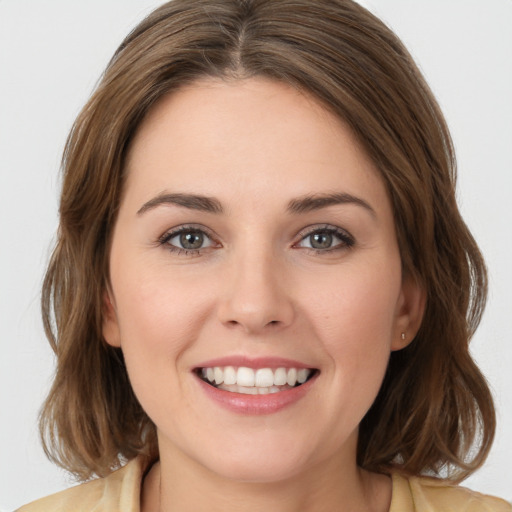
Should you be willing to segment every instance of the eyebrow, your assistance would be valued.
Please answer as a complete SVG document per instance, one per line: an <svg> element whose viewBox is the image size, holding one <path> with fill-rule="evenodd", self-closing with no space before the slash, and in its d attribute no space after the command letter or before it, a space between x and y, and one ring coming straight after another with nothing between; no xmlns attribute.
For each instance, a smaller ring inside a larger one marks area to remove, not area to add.
<svg viewBox="0 0 512 512"><path fill-rule="evenodd" d="M141 215L148 211L153 209L161 205L175 205L187 208L189 209L212 213L222 213L223 209L221 204L217 199L200 195L180 193L162 193L147 202L138 210L137 215Z"/></svg>
<svg viewBox="0 0 512 512"><path fill-rule="evenodd" d="M360 198L347 193L330 193L326 194L320 194L308 195L294 199L289 202L287 210L292 213L304 213L324 208L332 205L349 204L353 204L362 207L371 213L373 217L376 217L376 213L369 203Z"/></svg>
<svg viewBox="0 0 512 512"><path fill-rule="evenodd" d="M180 193L162 193L147 202L137 211L137 215L141 215L150 210L162 205L175 205L194 210L218 214L223 213L223 208L219 200L214 198L200 195ZM296 214L301 214L335 205L344 204L353 204L362 207L371 213L375 218L376 214L375 211L367 202L360 198L347 193L329 193L327 194L317 194L304 196L291 200L288 204L287 211Z"/></svg>

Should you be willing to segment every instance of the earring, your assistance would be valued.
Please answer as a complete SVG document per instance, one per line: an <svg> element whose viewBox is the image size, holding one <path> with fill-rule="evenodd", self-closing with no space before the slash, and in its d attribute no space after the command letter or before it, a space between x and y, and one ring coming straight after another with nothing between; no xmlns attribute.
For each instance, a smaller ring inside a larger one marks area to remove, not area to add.
<svg viewBox="0 0 512 512"><path fill-rule="evenodd" d="M406 336L404 332L402 332L401 335L401 340L404 341L406 340Z"/></svg>

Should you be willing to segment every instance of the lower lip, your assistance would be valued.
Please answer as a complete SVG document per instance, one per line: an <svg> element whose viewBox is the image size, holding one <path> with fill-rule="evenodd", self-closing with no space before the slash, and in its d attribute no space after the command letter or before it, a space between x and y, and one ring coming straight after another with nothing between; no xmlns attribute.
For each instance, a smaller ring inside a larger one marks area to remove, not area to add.
<svg viewBox="0 0 512 512"><path fill-rule="evenodd" d="M236 413L250 415L261 415L274 413L294 404L307 394L313 385L318 375L316 375L303 384L294 388L275 393L271 393L264 395L250 395L231 392L219 389L208 384L198 377L197 378L201 387L207 396L224 408Z"/></svg>

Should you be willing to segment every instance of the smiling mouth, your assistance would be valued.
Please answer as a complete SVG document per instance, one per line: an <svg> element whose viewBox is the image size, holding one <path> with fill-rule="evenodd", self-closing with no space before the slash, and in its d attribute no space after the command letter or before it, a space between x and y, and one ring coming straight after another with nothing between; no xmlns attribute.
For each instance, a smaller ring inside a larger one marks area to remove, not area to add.
<svg viewBox="0 0 512 512"><path fill-rule="evenodd" d="M247 367L242 367L226 366L224 367L216 366L214 367L200 368L196 369L196 374L206 383L218 389L229 392L252 395L261 395L277 393L298 387L305 383L318 373L317 369L297 368L286 368L282 367L274 369L270 368L264 368L254 369Z"/></svg>

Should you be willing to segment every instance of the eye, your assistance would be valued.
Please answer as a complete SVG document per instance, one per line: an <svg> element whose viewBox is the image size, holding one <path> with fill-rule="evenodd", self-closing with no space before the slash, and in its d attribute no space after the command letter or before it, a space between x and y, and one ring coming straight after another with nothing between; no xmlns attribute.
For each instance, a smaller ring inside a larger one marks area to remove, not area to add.
<svg viewBox="0 0 512 512"><path fill-rule="evenodd" d="M189 227L182 227L165 234L159 241L161 245L165 245L172 251L190 253L192 252L199 253L200 250L212 247L214 243L211 237L204 231L202 229Z"/></svg>
<svg viewBox="0 0 512 512"><path fill-rule="evenodd" d="M310 230L295 246L314 250L318 252L325 252L340 249L352 247L355 242L352 236L342 229L333 227L324 227Z"/></svg>

